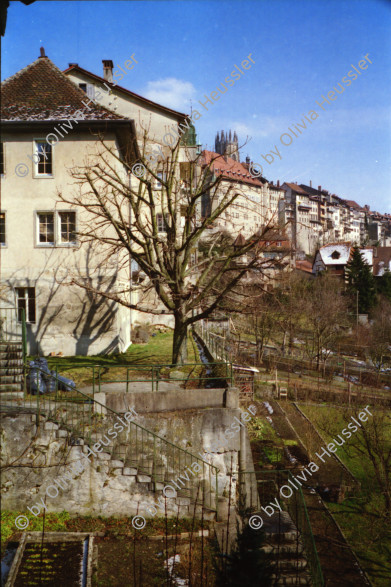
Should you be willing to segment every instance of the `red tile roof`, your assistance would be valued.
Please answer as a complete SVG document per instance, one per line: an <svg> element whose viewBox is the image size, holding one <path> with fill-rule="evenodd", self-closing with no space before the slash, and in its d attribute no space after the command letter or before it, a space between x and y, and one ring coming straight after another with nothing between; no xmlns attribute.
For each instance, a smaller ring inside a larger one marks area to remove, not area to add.
<svg viewBox="0 0 391 587"><path fill-rule="evenodd" d="M124 93L131 97L135 98L136 100L141 101L148 105L159 109L174 115L181 120L189 115L178 112L169 108L161 105L137 94L115 83L109 82L103 78L91 72L82 68L79 65L75 64L69 67L62 72L66 75L72 72L78 72L95 80L103 84L106 83L108 86Z"/></svg>
<svg viewBox="0 0 391 587"><path fill-rule="evenodd" d="M99 105L89 104L86 94L81 90L62 73L48 57L41 57L1 83L1 119L5 121L38 121L67 120L78 110L82 111L85 120L119 120L124 118ZM84 100L90 108L83 104Z"/></svg>
<svg viewBox="0 0 391 587"><path fill-rule="evenodd" d="M285 182L284 185L288 186L293 191L299 194L301 194L309 196L309 193L300 186L297 184L293 183L289 183Z"/></svg>
<svg viewBox="0 0 391 587"><path fill-rule="evenodd" d="M363 210L363 208L358 204L354 201L350 200L343 200L344 203L350 207L355 209L358 210Z"/></svg>
<svg viewBox="0 0 391 587"><path fill-rule="evenodd" d="M217 176L221 174L224 178L251 185L258 187L261 187L267 181L264 179L254 178L244 166L244 165L229 157L225 160L223 155L209 151L203 151L202 156L204 166L210 165L210 167Z"/></svg>
<svg viewBox="0 0 391 587"><path fill-rule="evenodd" d="M311 273L312 275L312 263L306 260L297 260L296 263L296 269L303 271L307 273Z"/></svg>

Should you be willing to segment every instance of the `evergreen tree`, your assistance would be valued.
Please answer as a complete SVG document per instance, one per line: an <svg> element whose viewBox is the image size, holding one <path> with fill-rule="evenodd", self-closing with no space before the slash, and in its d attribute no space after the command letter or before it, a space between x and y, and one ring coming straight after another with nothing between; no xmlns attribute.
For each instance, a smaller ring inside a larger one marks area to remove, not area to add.
<svg viewBox="0 0 391 587"><path fill-rule="evenodd" d="M358 309L359 313L368 313L372 307L376 304L376 295L374 278L370 267L363 257L357 245L353 249L352 255L346 266L345 275L346 273L348 291L354 298L354 304L355 302L358 291Z"/></svg>
<svg viewBox="0 0 391 587"><path fill-rule="evenodd" d="M237 523L237 534L236 543L229 554L222 555L218 554L214 561L214 565L216 573L216 583L217 587L240 587L260 585L264 587L268 587L272 585L272 575L271 556L265 552L262 548L265 544L265 535L263 531L253 529L245 522L241 531Z"/></svg>
<svg viewBox="0 0 391 587"><path fill-rule="evenodd" d="M376 286L377 284L377 291L380 293L390 301L391 301L391 272L387 269L381 277L377 277Z"/></svg>

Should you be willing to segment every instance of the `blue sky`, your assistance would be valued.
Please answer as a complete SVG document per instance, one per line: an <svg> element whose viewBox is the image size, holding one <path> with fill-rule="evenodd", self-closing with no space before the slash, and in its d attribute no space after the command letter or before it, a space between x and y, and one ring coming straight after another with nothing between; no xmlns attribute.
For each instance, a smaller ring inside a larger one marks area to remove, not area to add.
<svg viewBox="0 0 391 587"><path fill-rule="evenodd" d="M333 193L383 212L391 212L391 117L390 98L391 76L391 3L384 0L345 0L161 1L46 1L39 1L27 7L18 2L10 2L6 33L2 45L2 80L38 58L41 44L50 58L62 70L71 62L102 76L102 59L111 59L120 66L134 53L139 64L120 82L124 87L186 113L190 111L190 103L203 114L196 124L198 138L204 147L213 149L216 130L236 130L242 145L250 137L240 153L262 164L266 179L319 185ZM256 63L206 111L198 102L213 91L249 53ZM316 103L334 87L366 54L372 62L337 99L321 108ZM276 155L270 166L261 156L271 152L276 144L282 159ZM291 146L283 146L279 137L287 131L293 138ZM304 118L312 109L320 116L310 124ZM300 134L292 125L303 121L307 128ZM288 126L299 136L294 137Z"/></svg>

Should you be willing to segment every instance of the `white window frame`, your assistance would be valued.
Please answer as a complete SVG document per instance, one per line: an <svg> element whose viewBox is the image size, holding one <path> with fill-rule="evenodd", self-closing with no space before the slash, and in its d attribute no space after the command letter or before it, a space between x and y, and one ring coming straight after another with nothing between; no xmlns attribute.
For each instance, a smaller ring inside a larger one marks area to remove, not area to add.
<svg viewBox="0 0 391 587"><path fill-rule="evenodd" d="M35 225L35 243L37 247L46 247L53 248L56 244L56 237L55 216L55 212L52 210L40 210L36 211L35 218L36 216ZM53 242L40 242L39 238L40 236L40 216L44 214L49 215L49 214L53 216Z"/></svg>
<svg viewBox="0 0 391 587"><path fill-rule="evenodd" d="M1 143L3 146L3 173L0 173L1 178L2 177L5 177L6 171L6 151L5 142L3 141L1 141Z"/></svg>
<svg viewBox="0 0 391 587"><path fill-rule="evenodd" d="M161 171L158 171L156 174L158 177L164 181L166 181L167 177L165 172ZM155 189L159 190L162 189L163 185L157 178L155 181Z"/></svg>
<svg viewBox="0 0 391 587"><path fill-rule="evenodd" d="M75 216L75 233L77 233L77 214L75 210L67 209L61 210L39 210L35 211L35 246L38 248L68 248L77 246L78 244L77 235L74 241L67 242L61 240L61 214L66 213L73 213ZM40 215L49 214L53 215L53 242L47 243L39 241L40 229L39 231Z"/></svg>
<svg viewBox="0 0 391 587"><path fill-rule="evenodd" d="M168 227L166 227L164 222L164 218L165 216L167 220L167 214L159 213L156 214L157 231L158 233L163 234L167 234L167 231ZM161 227L165 228L163 229L165 230L161 230Z"/></svg>
<svg viewBox="0 0 391 587"><path fill-rule="evenodd" d="M7 216L6 211L2 210L0 210L0 215L4 215L4 243L1 243L0 241L0 245L2 248L7 247L7 224L6 220Z"/></svg>
<svg viewBox="0 0 391 587"><path fill-rule="evenodd" d="M32 146L33 157L33 168L34 172L33 174L33 178L40 179L50 179L54 178L54 144L49 145L45 138L34 138ZM51 147L51 162L52 172L44 174L38 172L38 162L35 160L38 153L37 143L43 143L46 145Z"/></svg>
<svg viewBox="0 0 391 587"><path fill-rule="evenodd" d="M76 211L72 210L60 210L56 211L56 215L57 219L55 230L57 229L57 238L56 240L57 246L67 247L71 247L77 245L77 236L75 235L75 241L62 241L61 230L61 214L74 214L75 234L77 231L77 218Z"/></svg>
<svg viewBox="0 0 391 587"><path fill-rule="evenodd" d="M15 287L15 293L17 309L17 318L18 322L22 322L19 319L19 302L20 298L25 300L25 313L26 323L36 324L37 320L37 306L36 299L37 301L36 291L36 287L26 286L26 287L22 286L20 287ZM34 296L33 300L34 304L34 320L32 321L29 320L29 313L30 305L32 301L28 294L30 289L34 289ZM18 290L23 290L21 289L25 290L23 298L19 296Z"/></svg>

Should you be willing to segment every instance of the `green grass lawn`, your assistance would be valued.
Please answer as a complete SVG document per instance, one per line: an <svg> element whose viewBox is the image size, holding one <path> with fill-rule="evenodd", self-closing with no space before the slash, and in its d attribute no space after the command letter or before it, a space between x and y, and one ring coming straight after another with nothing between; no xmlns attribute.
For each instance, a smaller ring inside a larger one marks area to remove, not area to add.
<svg viewBox="0 0 391 587"><path fill-rule="evenodd" d="M388 587L391 574L390 562L391 558L391 531L389 520L385 515L384 502L374 475L371 463L368 457L359 456L349 449L349 439L346 444L338 450L337 454L361 483L362 491L345 499L342 504L331 503L327 504L359 559L374 585L380 587ZM326 441L330 442L334 436L340 434L342 429L346 428L346 421L342 420L342 410L328 406L311 406L300 404L300 408L312 422ZM330 432L326 432L321 429L327 415ZM391 429L387 429L386 440L391 446ZM369 408L371 412L375 414L375 409ZM358 430L355 434L359 434Z"/></svg>
<svg viewBox="0 0 391 587"><path fill-rule="evenodd" d="M59 373L75 381L77 388L92 384L93 378L97 378L99 373L102 382L125 380L128 369L130 379L151 379L151 365L171 365L171 360L173 337L173 331L164 333L158 333L150 338L147 344L132 344L125 353L87 356L51 357L47 358L50 369L57 369ZM188 335L188 363L199 363L200 361L197 348L191 334ZM174 370L181 370L186 376L192 371L191 377L196 376L192 366L177 366Z"/></svg>

